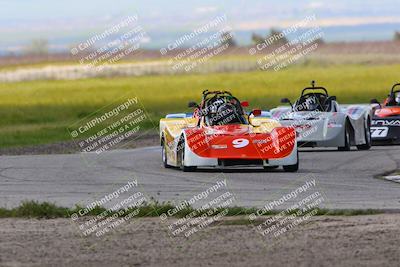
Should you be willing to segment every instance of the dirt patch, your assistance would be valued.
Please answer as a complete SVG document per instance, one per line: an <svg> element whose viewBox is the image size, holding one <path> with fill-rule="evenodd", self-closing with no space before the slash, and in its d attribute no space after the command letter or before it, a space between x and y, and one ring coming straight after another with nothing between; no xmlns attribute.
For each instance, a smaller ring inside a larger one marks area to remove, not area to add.
<svg viewBox="0 0 400 267"><path fill-rule="evenodd" d="M0 219L0 266L171 266L329 266L397 266L400 259L400 248L397 243L400 235L400 214L384 214L386 215L316 217L286 233L278 242L272 242L254 231L252 227L246 224L213 226L187 239L183 237L169 238L167 224L163 223L157 218L142 218L136 219L101 238L80 236L78 231L69 219L40 220L32 219Z"/></svg>

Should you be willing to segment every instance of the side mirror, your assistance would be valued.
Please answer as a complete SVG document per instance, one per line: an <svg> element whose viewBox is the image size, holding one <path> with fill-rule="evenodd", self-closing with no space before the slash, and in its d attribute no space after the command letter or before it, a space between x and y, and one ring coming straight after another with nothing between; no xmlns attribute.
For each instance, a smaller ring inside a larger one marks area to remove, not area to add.
<svg viewBox="0 0 400 267"><path fill-rule="evenodd" d="M241 104L242 107L248 107L249 106L249 102L247 101L242 101Z"/></svg>
<svg viewBox="0 0 400 267"><path fill-rule="evenodd" d="M376 99L371 99L370 102L372 104L380 104L378 100Z"/></svg>
<svg viewBox="0 0 400 267"><path fill-rule="evenodd" d="M192 101L188 103L188 107L191 108L197 108L198 106L199 105L195 102Z"/></svg>
<svg viewBox="0 0 400 267"><path fill-rule="evenodd" d="M255 109L250 113L254 115L254 117L258 117L261 116L262 112L260 109Z"/></svg>
<svg viewBox="0 0 400 267"><path fill-rule="evenodd" d="M292 104L290 100L287 98L282 98L281 101L281 103L287 104L286 103L290 104L290 105L293 111L293 109L294 109Z"/></svg>
<svg viewBox="0 0 400 267"><path fill-rule="evenodd" d="M382 108L382 106L378 100L376 99L371 99L370 102L372 104L376 104L380 107L378 108Z"/></svg>

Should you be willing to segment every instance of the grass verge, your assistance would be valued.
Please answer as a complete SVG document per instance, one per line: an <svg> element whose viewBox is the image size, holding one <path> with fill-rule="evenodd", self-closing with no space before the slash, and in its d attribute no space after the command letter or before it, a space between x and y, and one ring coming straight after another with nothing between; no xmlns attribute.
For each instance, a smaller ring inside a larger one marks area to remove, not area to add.
<svg viewBox="0 0 400 267"><path fill-rule="evenodd" d="M77 212L83 208L78 206L71 208L61 207L51 203L47 202L25 201L20 206L10 209L4 208L0 208L0 218L37 218L41 219L62 218L69 218L73 214ZM139 207L139 214L135 217L156 217L175 207L169 203L162 203L154 202L152 203L147 203ZM319 209L316 215L319 216L327 215L332 216L345 216L368 215L384 213L384 211L379 210L367 209L363 210L359 209L352 210L348 209L344 210L337 210ZM233 207L229 207L226 216L240 216L247 215L257 212L256 208ZM191 207L188 207L175 214L175 217L180 218L192 213L195 209ZM106 209L102 207L96 207L84 216L94 216L102 214ZM263 214L266 216L280 214L280 209ZM245 224L246 219L241 219L232 221L232 224ZM204 209L203 213L199 213L198 216L209 211ZM119 211L116 211L108 214L110 216ZM134 211L137 208L133 208L129 213ZM298 211L294 210L291 212L294 213Z"/></svg>

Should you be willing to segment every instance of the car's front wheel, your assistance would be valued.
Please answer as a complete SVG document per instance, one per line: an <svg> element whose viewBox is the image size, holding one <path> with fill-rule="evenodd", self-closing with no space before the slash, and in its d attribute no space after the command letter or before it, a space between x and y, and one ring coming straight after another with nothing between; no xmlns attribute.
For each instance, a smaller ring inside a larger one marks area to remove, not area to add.
<svg viewBox="0 0 400 267"><path fill-rule="evenodd" d="M347 124L346 122L345 129L344 138L345 138L344 142L344 146L342 147L338 147L338 150L341 151L349 151L351 150L350 137L350 132L348 128Z"/></svg>
<svg viewBox="0 0 400 267"><path fill-rule="evenodd" d="M365 144L359 145L357 145L357 149L360 150L369 150L372 146L372 141L371 134L370 123L368 119L367 124L364 129L365 133Z"/></svg>
<svg viewBox="0 0 400 267"><path fill-rule="evenodd" d="M163 165L165 168L169 168L171 167L168 163L168 159L166 149L167 149L166 147L165 140L163 139L161 144L163 145L161 145L162 151L161 150Z"/></svg>
<svg viewBox="0 0 400 267"><path fill-rule="evenodd" d="M183 172L192 172L196 170L198 168L195 166L186 166L185 163L185 142L184 138L182 138L179 143L178 146L180 157L180 167Z"/></svg>
<svg viewBox="0 0 400 267"><path fill-rule="evenodd" d="M297 150L296 160L297 158L296 164L290 165L284 165L283 168L285 172L297 172L299 168L299 153Z"/></svg>

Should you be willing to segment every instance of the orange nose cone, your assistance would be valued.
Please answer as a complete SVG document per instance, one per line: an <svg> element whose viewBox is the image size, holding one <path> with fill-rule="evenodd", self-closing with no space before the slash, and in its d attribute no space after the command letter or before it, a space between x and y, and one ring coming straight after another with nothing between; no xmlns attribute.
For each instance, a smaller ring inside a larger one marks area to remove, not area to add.
<svg viewBox="0 0 400 267"><path fill-rule="evenodd" d="M386 117L395 116L400 116L400 106L398 107L385 107L381 109L378 109L375 113L375 115L382 118Z"/></svg>

